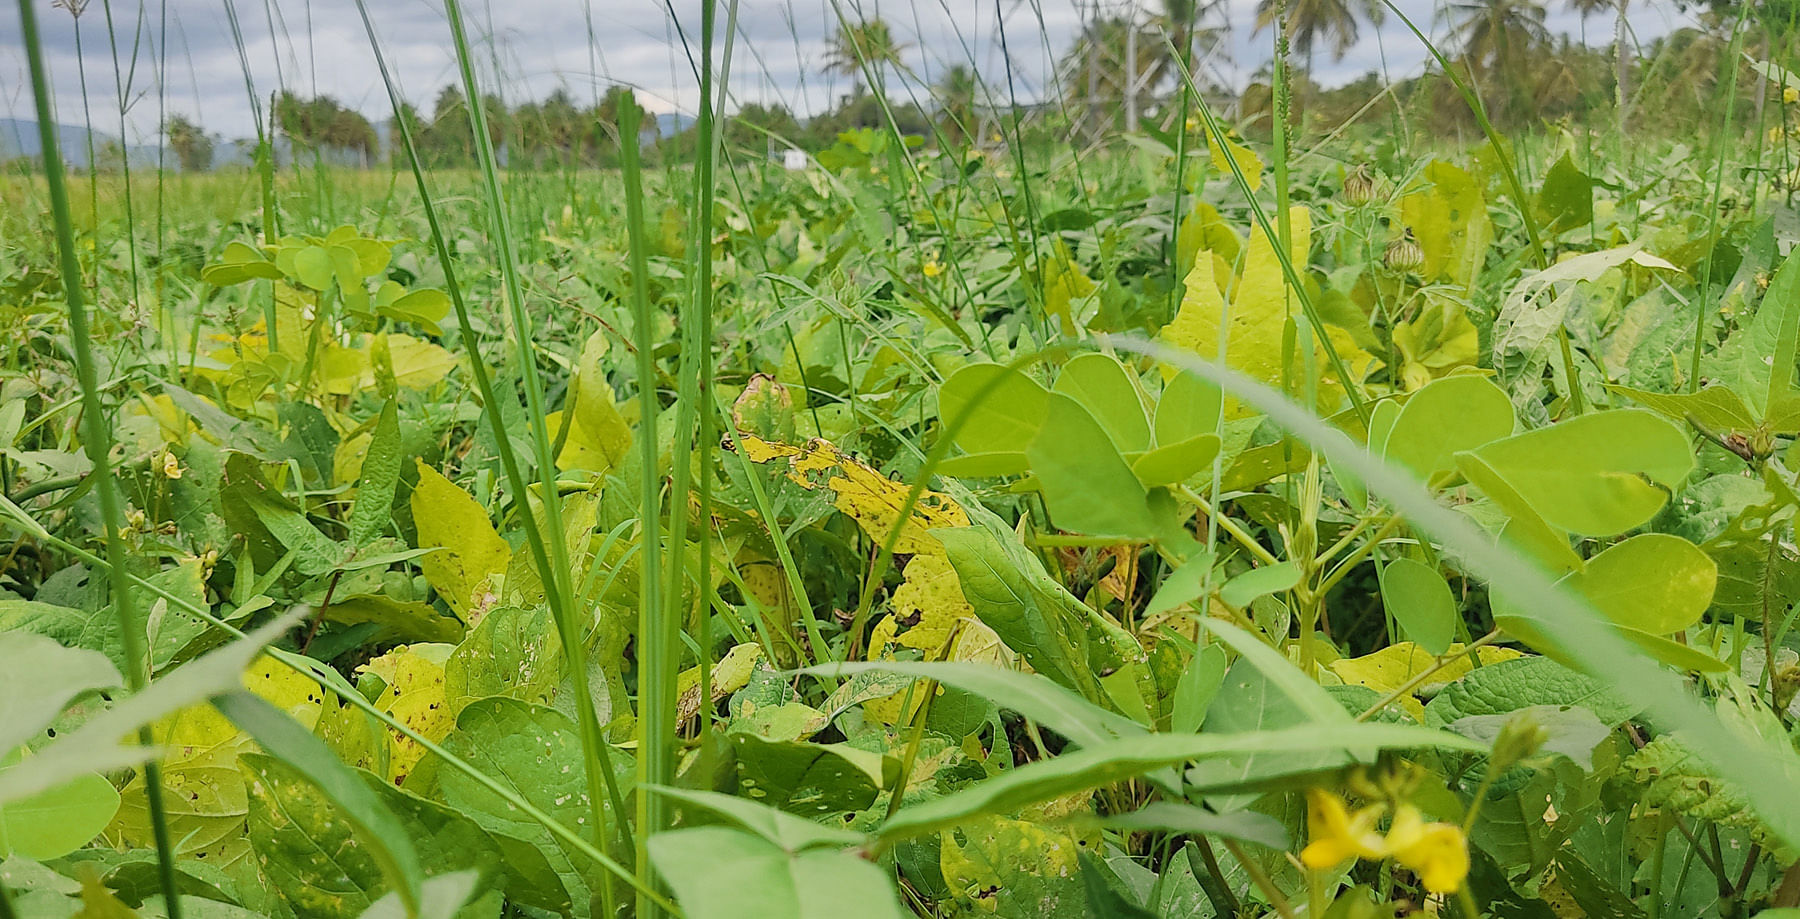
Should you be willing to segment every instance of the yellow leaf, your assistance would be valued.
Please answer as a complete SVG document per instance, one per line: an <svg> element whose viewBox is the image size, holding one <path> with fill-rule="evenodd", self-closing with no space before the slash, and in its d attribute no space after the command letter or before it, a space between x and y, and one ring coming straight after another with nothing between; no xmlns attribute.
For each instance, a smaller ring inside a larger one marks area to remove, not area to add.
<svg viewBox="0 0 1800 919"><path fill-rule="evenodd" d="M828 488L835 494L835 507L854 519L872 540L883 542L900 518L900 512L910 489L909 484L891 481L872 468L852 458L827 441L815 439L802 446L775 443L748 436L742 438L744 453L751 461L761 464L782 458L790 463L789 479L809 489ZM930 529L969 526L969 519L963 509L948 495L926 489L922 491L906 523L901 528L893 549L896 554L943 554L942 546L926 534Z"/></svg>
<svg viewBox="0 0 1800 919"><path fill-rule="evenodd" d="M1448 298L1427 296L1425 305L1414 319L1397 323L1393 330L1393 339L1403 358L1402 377L1407 391L1417 390L1436 378L1446 376L1457 369L1477 366L1480 333L1467 316L1464 305Z"/></svg>
<svg viewBox="0 0 1800 919"><path fill-rule="evenodd" d="M595 332L587 341L583 348L572 386L573 413L568 422L569 428L556 462L560 469L581 469L603 474L613 469L623 460L632 443L632 431L615 404L614 392L606 380L600 360L606 350L606 340L601 332ZM547 426L552 433L559 431L569 407L566 403L564 412L553 413L546 418Z"/></svg>
<svg viewBox="0 0 1800 919"><path fill-rule="evenodd" d="M433 743L442 740L454 726L454 719L445 703L444 663L456 646L449 644L420 643L398 647L358 669L377 675L385 681L386 687L374 702L375 706ZM396 730L388 728L389 750L387 778L397 784L402 783L426 752L422 745Z"/></svg>
<svg viewBox="0 0 1800 919"><path fill-rule="evenodd" d="M714 702L744 687L748 682L761 655L761 646L753 643L735 645L711 669L711 698ZM701 669L697 666L681 673L678 678L677 724L682 724L697 715L702 705L700 687Z"/></svg>
<svg viewBox="0 0 1800 919"><path fill-rule="evenodd" d="M1475 282L1493 240L1493 229L1480 183L1475 177L1450 162L1433 161L1423 171L1424 188L1406 195L1400 203L1403 223L1412 229L1424 254L1425 262L1419 272L1424 281L1449 280L1466 289Z"/></svg>
<svg viewBox="0 0 1800 919"><path fill-rule="evenodd" d="M472 606L485 605L476 602L476 591L487 592L489 578L505 573L511 554L510 546L496 533L484 508L476 500L422 461L418 461L419 481L409 501L418 531L418 548L440 549L419 559L422 574L459 616Z"/></svg>
<svg viewBox="0 0 1800 919"><path fill-rule="evenodd" d="M459 359L449 351L433 343L402 334L390 333L387 337L393 370L398 385L415 390L428 388L450 376L460 364Z"/></svg>
<svg viewBox="0 0 1800 919"><path fill-rule="evenodd" d="M1207 137L1212 165L1230 182L1235 182L1227 156L1236 161L1248 184L1250 191L1254 193L1260 189L1264 165L1262 160L1253 150L1227 137L1220 137L1207 130Z"/></svg>
<svg viewBox="0 0 1800 919"><path fill-rule="evenodd" d="M1053 240L1052 253L1042 264L1043 290L1046 314L1059 320L1064 335L1073 335L1076 331L1076 303L1095 294L1097 286L1076 263L1064 242L1059 238Z"/></svg>
<svg viewBox="0 0 1800 919"><path fill-rule="evenodd" d="M259 750L254 741L208 703L180 710L152 725L153 740L167 751L163 761L164 799L169 825L179 855L203 856L207 863L223 868L251 855L244 823L248 810L247 789L236 762L240 754ZM318 683L262 654L246 670L241 679L245 688L295 717L309 731L318 723L325 695ZM143 775L139 774L122 789L120 807L105 836L135 846L154 846Z"/></svg>
<svg viewBox="0 0 1800 919"><path fill-rule="evenodd" d="M1259 228L1253 232L1244 255L1242 272L1231 285L1219 283L1215 261L1198 256L1184 283L1185 291L1177 316L1161 331L1162 340L1211 361L1220 358L1221 317L1225 317L1225 364L1267 384L1280 387L1284 380L1282 361L1284 331L1288 322L1306 323L1297 295L1289 289L1273 243ZM1291 240L1290 261L1297 267L1305 265L1311 246L1310 212L1298 205L1290 211ZM1358 381L1373 359L1356 346L1347 332L1333 327L1327 329L1334 347ZM1334 379L1323 349L1318 349L1317 364L1321 371L1320 410L1335 410L1343 392L1340 383ZM1227 417L1247 417L1252 411L1234 399L1226 398ZM1299 383L1302 371L1298 365L1285 374L1291 383ZM1232 296L1228 314L1221 290L1229 288Z"/></svg>
<svg viewBox="0 0 1800 919"><path fill-rule="evenodd" d="M1340 659L1329 664L1330 669L1347 683L1367 687L1385 696L1394 692L1433 667L1438 658L1411 642L1399 642L1371 654L1360 657ZM1466 655L1460 655L1462 644L1453 644L1446 653L1454 656L1427 679L1427 683L1438 684L1452 681L1469 672L1473 668ZM1512 649L1491 647L1481 647L1476 652L1483 666L1522 656L1521 652ZM1416 693L1403 696L1397 702L1415 718L1423 719L1423 705L1416 697Z"/></svg>

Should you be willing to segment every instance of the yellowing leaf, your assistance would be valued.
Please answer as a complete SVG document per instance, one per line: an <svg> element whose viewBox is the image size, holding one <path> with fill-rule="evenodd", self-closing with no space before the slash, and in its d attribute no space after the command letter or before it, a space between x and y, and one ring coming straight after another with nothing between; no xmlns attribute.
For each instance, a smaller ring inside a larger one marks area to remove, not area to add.
<svg viewBox="0 0 1800 919"><path fill-rule="evenodd" d="M404 334L388 333L387 340L397 385L412 389L426 389L447 378L461 364L457 357L436 344Z"/></svg>
<svg viewBox="0 0 1800 919"><path fill-rule="evenodd" d="M1306 323L1297 297L1288 286L1273 244L1259 228L1250 237L1241 274L1231 285L1220 285L1213 260L1199 257L1185 280L1185 292L1176 317L1160 332L1163 341L1213 361L1220 356L1221 318L1225 318L1225 364L1266 383L1279 387L1284 381L1282 343L1287 322ZM1291 263L1304 266L1311 246L1311 220L1307 209L1297 206L1289 213L1292 234ZM1346 331L1333 327L1328 329L1333 345L1354 375L1364 373L1372 358L1359 349ZM1334 410L1343 388L1333 377L1321 347L1316 361L1322 375L1321 410ZM1226 399L1227 417L1245 417L1252 412L1235 399ZM1295 366L1285 375L1291 383L1301 379L1302 367ZM1232 295L1229 312L1221 289L1228 287Z"/></svg>
<svg viewBox="0 0 1800 919"><path fill-rule="evenodd" d="M387 685L374 703L377 707L428 740L435 742L442 740L454 726L454 719L445 703L444 665L455 646L449 644L420 643L399 647L371 661L359 670L380 676ZM389 751L387 779L399 785L425 754L423 745L389 727Z"/></svg>
<svg viewBox="0 0 1800 919"><path fill-rule="evenodd" d="M836 496L834 504L840 511L853 518L871 539L884 542L899 519L910 485L889 480L874 469L848 456L830 442L815 438L802 446L775 443L748 436L741 438L746 457L759 464L782 458L790 462L789 478L808 489L829 488ZM968 515L950 496L924 489L896 539L893 551L898 554L943 554L942 546L926 534L929 529L969 526Z"/></svg>
<svg viewBox="0 0 1800 919"><path fill-rule="evenodd" d="M250 855L244 820L248 812L247 790L236 760L240 754L259 750L252 740L209 704L184 708L152 726L153 739L167 751L163 761L164 799L171 832L179 854L200 857L222 869ZM247 668L242 678L244 687L295 717L309 731L318 721L325 694L317 682L262 654ZM120 807L106 835L133 846L154 846L143 777L140 773L122 790Z"/></svg>
<svg viewBox="0 0 1800 919"><path fill-rule="evenodd" d="M1411 642L1399 642L1373 653L1361 657L1340 659L1329 664L1329 668L1347 683L1367 687L1385 696L1396 691L1434 666L1438 658ZM1460 654L1463 644L1452 644L1446 653L1453 656L1426 680L1430 683L1449 683L1474 669L1466 654ZM1509 648L1481 647L1475 652L1484 666L1523 656L1521 652ZM1423 719L1423 704L1417 699L1416 692L1400 697L1399 704L1417 719Z"/></svg>
<svg viewBox="0 0 1800 919"><path fill-rule="evenodd" d="M509 546L495 531L484 508L476 500L422 461L418 461L419 481L409 501L418 531L418 548L435 548L440 550L418 559L423 575L459 616L474 606L486 605L476 602L476 591L487 592L489 579L505 572L512 552Z"/></svg>
<svg viewBox="0 0 1800 919"><path fill-rule="evenodd" d="M1058 238L1053 241L1052 252L1042 265L1045 314L1059 319L1064 334L1075 335L1077 302L1093 295L1098 288L1074 260L1066 245Z"/></svg>
<svg viewBox="0 0 1800 919"><path fill-rule="evenodd" d="M896 638L900 645L933 654L941 652L958 620L977 625L972 607L965 598L955 570L944 556L920 554L910 560L904 570L905 580L894 592L891 602L893 613L901 622L911 624Z"/></svg>
<svg viewBox="0 0 1800 919"><path fill-rule="evenodd" d="M1206 132L1212 165L1230 182L1236 182L1231 173L1231 166L1227 156L1236 161L1252 193L1260 189L1264 164L1260 157L1248 147L1229 138L1215 135L1210 130Z"/></svg>
<svg viewBox="0 0 1800 919"><path fill-rule="evenodd" d="M615 468L625 456L632 443L632 430L615 405L614 392L606 380L600 360L606 349L606 340L602 332L596 332L586 340L572 386L573 409L563 447L556 460L560 469L579 469L603 473ZM568 409L565 405L565 411L552 414L545 419L550 432L559 432Z"/></svg>
<svg viewBox="0 0 1800 919"><path fill-rule="evenodd" d="M1424 281L1449 280L1466 289L1473 284L1484 262L1494 236L1481 185L1475 177L1450 162L1439 160L1431 163L1422 171L1426 187L1402 197L1401 212L1403 223L1412 229L1424 254L1424 264L1419 272Z"/></svg>
<svg viewBox="0 0 1800 919"><path fill-rule="evenodd" d="M761 654L761 646L753 643L735 645L711 669L711 699L715 702L747 685ZM697 715L702 706L700 682L701 676L700 668L696 666L681 673L678 678L677 725Z"/></svg>
<svg viewBox="0 0 1800 919"><path fill-rule="evenodd" d="M1194 210L1181 224L1177 237L1177 266L1183 277L1191 272L1197 255L1202 252L1209 252L1213 261L1215 279L1229 279L1242 247L1242 241L1235 230L1211 203L1201 200L1195 203Z"/></svg>
<svg viewBox="0 0 1800 919"><path fill-rule="evenodd" d="M1477 366L1480 333L1466 315L1466 308L1460 303L1445 297L1425 296L1425 305L1414 319L1396 323L1393 330L1393 339L1403 358L1402 377L1407 391L1417 390L1436 378L1443 377L1460 368Z"/></svg>

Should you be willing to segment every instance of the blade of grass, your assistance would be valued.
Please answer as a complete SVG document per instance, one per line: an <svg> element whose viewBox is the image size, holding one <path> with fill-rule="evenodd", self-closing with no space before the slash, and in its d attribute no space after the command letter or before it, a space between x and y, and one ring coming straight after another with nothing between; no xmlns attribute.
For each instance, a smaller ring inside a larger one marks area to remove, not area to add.
<svg viewBox="0 0 1800 919"><path fill-rule="evenodd" d="M492 377L479 353L478 338L471 321L467 302L455 271L455 263L423 170L408 118L399 117L404 103L391 77L364 0L356 2L394 113L400 137L417 186L435 250L445 272L446 286L470 360L471 371L491 425L505 475L525 518L525 536L541 578L579 700L591 698L584 631L569 605L566 557L560 568L552 559L546 539L530 509L528 486L511 443ZM625 820L625 804L612 770L610 746L602 735L591 703L577 706L589 792L595 823L594 832L602 847L608 844L609 827L602 802L610 802L619 821ZM544 506L553 508L558 497L552 480L545 490ZM549 444L547 432L533 431L541 450ZM552 534L552 545L564 545L560 522ZM610 886L602 886L602 897L610 899ZM534 419L539 430L544 427L541 414ZM553 464L544 475L554 477ZM621 838L629 834L620 826Z"/></svg>
<svg viewBox="0 0 1800 919"><path fill-rule="evenodd" d="M638 438L640 449L640 546L639 650L640 670L638 784L669 784L673 776L673 697L658 699L660 687L676 678L662 672L680 649L663 647L669 636L663 607L662 538L657 422L660 406L656 386L654 318L648 296L648 243L645 225L639 131L642 114L633 93L622 96L618 116L621 169L625 192L631 303L634 322L638 398L640 410ZM636 861L639 881L647 888L655 883L646 845L650 836L668 824L668 808L659 795L637 795ZM655 916L655 905L640 893L637 904L640 915ZM666 703L668 719L645 714Z"/></svg>
<svg viewBox="0 0 1800 919"><path fill-rule="evenodd" d="M124 517L111 465L112 431L104 420L79 261L76 254L70 209L49 84L32 0L19 0L21 38L27 53L46 184L50 200L68 316L70 344L81 392L83 445L91 465L104 528L111 597L124 657L126 682L133 694L144 690L152 678L146 623L139 621L126 568L128 550L123 537ZM159 883L171 919L180 919L182 914L160 764L155 758L144 763L145 789L156 849ZM146 746L155 743L147 726L139 735Z"/></svg>

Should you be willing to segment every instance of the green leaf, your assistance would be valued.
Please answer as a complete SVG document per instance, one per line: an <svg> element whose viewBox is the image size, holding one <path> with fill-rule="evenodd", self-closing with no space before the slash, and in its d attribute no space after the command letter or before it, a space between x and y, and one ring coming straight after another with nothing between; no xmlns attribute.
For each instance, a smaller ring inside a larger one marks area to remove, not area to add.
<svg viewBox="0 0 1800 919"><path fill-rule="evenodd" d="M1611 536L1645 523L1665 504L1671 491L1681 486L1696 463L1686 433L1653 413L1633 410L1615 410L1590 414L1492 443L1462 456L1475 456L1497 474L1529 508L1551 525L1586 536ZM1497 502L1506 503L1514 496L1490 494Z"/></svg>
<svg viewBox="0 0 1800 919"><path fill-rule="evenodd" d="M1050 392L1020 371L996 364L972 364L959 369L944 381L938 393L940 419L947 426L963 421L953 434L954 442L966 452L976 454L1019 450L1035 438L1048 412Z"/></svg>
<svg viewBox="0 0 1800 919"><path fill-rule="evenodd" d="M569 716L552 709L503 698L486 698L467 705L457 719L457 729L444 739L442 746L565 826L592 832L592 805L588 798L584 756L577 728ZM549 833L541 824L460 771L434 767L438 797L494 835L504 849L510 840L518 840L535 849L559 876L579 915L584 915L593 890L588 879L596 869L586 856ZM629 784L631 760L623 751L610 751L611 761L623 784ZM609 825L621 816L608 813ZM436 759L428 754L424 766Z"/></svg>
<svg viewBox="0 0 1800 919"><path fill-rule="evenodd" d="M1316 723L1343 723L1350 718L1323 687L1314 686L1318 698L1331 703L1331 712L1311 712L1282 690L1278 683L1252 661L1241 658L1226 671L1216 698L1207 709L1202 736L1250 736L1289 729ZM1185 773L1189 787L1206 795L1209 804L1220 811L1236 812L1252 804L1263 784L1282 777L1335 768L1351 761L1346 752L1333 750L1306 755L1257 753L1211 758L1194 765Z"/></svg>
<svg viewBox="0 0 1800 919"><path fill-rule="evenodd" d="M812 848L855 845L865 841L864 834L846 828L824 824L798 817L784 811L741 797L712 792L663 786L648 786L647 790L705 810L740 828L755 834L786 851L797 852Z"/></svg>
<svg viewBox="0 0 1800 919"><path fill-rule="evenodd" d="M1435 726L1445 725L1469 716L1502 714L1539 705L1579 706L1592 712L1605 724L1614 727L1638 713L1639 706L1595 680L1545 657L1525 656L1478 667L1446 686L1425 707L1425 724Z"/></svg>
<svg viewBox="0 0 1800 919"><path fill-rule="evenodd" d="M293 271L295 279L308 287L321 291L326 290L332 285L335 273L332 257L325 248L317 246L307 246L298 250L293 257Z"/></svg>
<svg viewBox="0 0 1800 919"><path fill-rule="evenodd" d="M348 522L349 542L359 550L369 545L389 525L396 489L401 475L404 447L401 441L396 404L390 400L383 408L362 463L355 502L351 509Z"/></svg>
<svg viewBox="0 0 1800 919"><path fill-rule="evenodd" d="M1681 631L1699 621L1712 601L1718 574L1717 564L1700 548L1676 536L1648 532L1626 539L1588 560L1586 570L1569 576L1569 582L1598 610L1618 624L1657 636Z"/></svg>
<svg viewBox="0 0 1800 919"><path fill-rule="evenodd" d="M1750 432L1759 426L1753 414L1736 392L1723 386L1712 385L1693 393L1659 393L1633 389L1609 384L1607 390L1627 397L1685 426L1690 415L1713 432L1721 434L1737 431Z"/></svg>
<svg viewBox="0 0 1800 919"><path fill-rule="evenodd" d="M1038 479L1053 520L1062 529L1097 536L1147 540L1156 537L1159 527L1148 506L1146 490L1122 457L1108 434L1084 406L1059 392L1048 397L1048 414L1025 452Z"/></svg>
<svg viewBox="0 0 1800 919"><path fill-rule="evenodd" d="M943 547L976 616L1037 671L1091 700L1098 698L1098 689L1088 665L1084 625L1088 610L1044 571L1042 564L1011 537L1001 540L989 526L932 529L931 534ZM981 510L969 507L972 518L981 519Z"/></svg>
<svg viewBox="0 0 1800 919"><path fill-rule="evenodd" d="M338 811L305 773L275 758L258 754L245 754L238 760L249 784L249 839L257 854L259 866L300 919L354 919L383 894L385 871L352 831L350 822L336 819ZM415 904L417 900L417 866L409 887Z"/></svg>
<svg viewBox="0 0 1800 919"><path fill-rule="evenodd" d="M16 856L44 861L61 858L92 841L112 820L119 807L120 797L114 786L98 773L85 773L60 785L0 806L0 858ZM4 773L16 756L0 756L0 773Z"/></svg>
<svg viewBox="0 0 1800 919"><path fill-rule="evenodd" d="M1210 470L1222 446L1222 439L1217 434L1205 433L1185 440L1158 447L1139 456L1131 462L1131 471L1144 486L1169 485L1184 482L1202 472Z"/></svg>
<svg viewBox="0 0 1800 919"><path fill-rule="evenodd" d="M1052 389L1054 393L1067 396L1086 409L1105 431L1119 453L1145 452L1151 445L1151 431L1137 387L1128 370L1112 355L1090 352L1073 357L1064 365ZM1053 399L1048 407L1051 419L1060 410Z"/></svg>
<svg viewBox="0 0 1800 919"><path fill-rule="evenodd" d="M257 695L240 691L214 697L213 705L256 740L272 756L280 759L295 775L303 776L356 831L389 885L411 912L418 908L422 867L404 828L359 778L357 772L337 758L330 748L290 716ZM267 765L251 764L250 769L267 780L277 772ZM253 827L258 812L253 805L251 812ZM259 791L253 786L252 801Z"/></svg>
<svg viewBox="0 0 1800 919"><path fill-rule="evenodd" d="M1507 394L1485 376L1461 375L1435 380L1409 397L1380 443L1380 455L1407 469L1428 484L1441 475L1456 471L1455 453L1472 450L1513 433L1515 413Z"/></svg>
<svg viewBox="0 0 1800 919"><path fill-rule="evenodd" d="M1287 849L1290 844L1288 831L1277 819L1256 811L1243 811L1227 814L1215 813L1198 806L1168 801L1156 801L1130 813L1103 818L1102 824L1109 828L1134 831L1155 830L1186 835L1218 836L1257 844L1274 849Z"/></svg>
<svg viewBox="0 0 1800 919"><path fill-rule="evenodd" d="M1517 718L1522 718L1543 731L1544 741L1538 750L1538 754L1557 754L1567 757L1588 772L1593 770L1592 756L1594 749L1611 734L1613 728L1599 720L1593 712L1579 706L1561 705L1536 705L1503 714L1465 716L1449 724L1448 729L1491 748L1507 726Z"/></svg>
<svg viewBox="0 0 1800 919"><path fill-rule="evenodd" d="M659 833L648 840L649 857L691 919L740 919L747 916L792 917L796 919L835 919L852 907L856 915L877 919L902 919L905 915L886 871L850 852L814 849L790 852L756 835L728 827L708 826Z"/></svg>
<svg viewBox="0 0 1800 919"><path fill-rule="evenodd" d="M1155 415L1155 442L1160 446L1179 444L1199 436L1218 433L1223 411L1223 396L1217 385L1190 371L1183 371L1168 381L1156 406Z"/></svg>
<svg viewBox="0 0 1800 919"><path fill-rule="evenodd" d="M797 740L765 738L749 731L735 730L728 733L736 764L741 793L749 797L803 817L818 817L859 811L872 805L884 784L884 757L841 745L826 745Z"/></svg>
<svg viewBox="0 0 1800 919"><path fill-rule="evenodd" d="M0 774L0 805L67 783L68 776L134 765L157 754L152 748L121 744L121 739L136 738L138 729L178 709L192 705L222 692L237 688L242 674L262 648L298 623L302 613L298 610L277 618L237 640L168 672L142 691L130 695L87 720L80 728L60 736L25 762Z"/></svg>
<svg viewBox="0 0 1800 919"><path fill-rule="evenodd" d="M881 837L891 840L907 838L947 827L978 814L1003 814L1061 796L1130 779L1156 769L1191 761L1243 754L1298 754L1331 752L1351 747L1384 748L1430 748L1479 752L1485 749L1472 741L1436 730L1410 725L1354 723L1338 708L1341 720L1334 724L1311 724L1299 728L1231 735L1178 735L1150 734L1116 740L1021 766L948 795L906 807L879 828Z"/></svg>
<svg viewBox="0 0 1800 919"><path fill-rule="evenodd" d="M469 631L444 664L445 705L454 716L470 703L482 698L500 696L545 706L554 699L563 668L562 648L549 613L543 607L524 608L504 605L489 612Z"/></svg>
<svg viewBox="0 0 1800 919"><path fill-rule="evenodd" d="M1078 745L1093 745L1121 736L1136 736L1144 731L1135 721L1098 707L1041 674L1023 673L982 664L959 662L924 662L878 661L825 664L796 671L805 675L828 675L839 679L869 672L885 672L933 680L984 698L1052 730Z"/></svg>
<svg viewBox="0 0 1800 919"><path fill-rule="evenodd" d="M1547 172L1535 203L1546 230L1555 233L1587 225L1592 221L1594 213L1592 194L1594 180L1574 165L1566 151Z"/></svg>
<svg viewBox="0 0 1800 919"><path fill-rule="evenodd" d="M64 647L49 637L20 631L0 632L0 756L22 745L50 725L67 704L84 693L121 686L123 681L117 669L106 655L97 651Z"/></svg>
<svg viewBox="0 0 1800 919"><path fill-rule="evenodd" d="M1400 625L1406 636L1430 654L1443 654L1451 645L1460 613L1450 588L1438 569L1408 558L1401 558L1390 562L1381 569L1380 578L1382 599L1386 609Z"/></svg>
<svg viewBox="0 0 1800 919"><path fill-rule="evenodd" d="M422 884L421 897L417 912L412 911L395 893L389 893L376 900L360 915L359 919L412 919L415 915L424 917L447 916L455 914L475 896L480 880L479 872L465 870L446 873L428 879Z"/></svg>
<svg viewBox="0 0 1800 919"><path fill-rule="evenodd" d="M1255 599L1288 590L1298 585L1301 573L1299 565L1291 561L1253 568L1232 578L1219 589L1220 599L1228 605L1241 609L1248 606Z"/></svg>
<svg viewBox="0 0 1800 919"><path fill-rule="evenodd" d="M1772 278L1759 306L1757 319L1762 320L1762 314L1772 312L1778 319L1777 334L1771 360L1766 396L1762 404L1764 417L1768 417L1793 394L1797 351L1800 347L1800 261L1789 256Z"/></svg>

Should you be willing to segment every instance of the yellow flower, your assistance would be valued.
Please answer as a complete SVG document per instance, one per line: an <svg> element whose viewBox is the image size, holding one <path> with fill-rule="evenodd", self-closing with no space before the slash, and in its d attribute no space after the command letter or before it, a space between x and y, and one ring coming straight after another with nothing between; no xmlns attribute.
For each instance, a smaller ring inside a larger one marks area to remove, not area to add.
<svg viewBox="0 0 1800 919"><path fill-rule="evenodd" d="M169 479L179 479L184 475L178 459L171 451L165 451L161 460L161 469L163 476Z"/></svg>
<svg viewBox="0 0 1800 919"><path fill-rule="evenodd" d="M1782 96L1784 103L1791 104L1800 102L1800 88L1794 87L1785 87Z"/></svg>
<svg viewBox="0 0 1800 919"><path fill-rule="evenodd" d="M1426 890L1443 895L1460 890L1470 868L1466 840L1460 827L1445 822L1426 822L1413 804L1400 804L1385 836L1374 828L1385 810L1384 804L1369 805L1352 814L1340 796L1320 789L1307 790L1310 843L1299 855L1303 864L1312 869L1326 869L1351 859L1375 860L1389 857L1418 875Z"/></svg>
<svg viewBox="0 0 1800 919"><path fill-rule="evenodd" d="M1308 789L1308 824L1311 841L1301 852L1301 860L1306 866L1316 869L1329 868L1351 858L1377 859L1387 855L1386 841L1374 827L1383 809L1378 805L1371 805L1351 814L1343 800L1334 794L1318 789Z"/></svg>
<svg viewBox="0 0 1800 919"><path fill-rule="evenodd" d="M1779 143L1783 138L1785 134L1784 128L1780 125L1775 125L1768 129L1767 136L1770 143Z"/></svg>
<svg viewBox="0 0 1800 919"><path fill-rule="evenodd" d="M1466 841L1460 828L1445 822L1425 822L1416 807L1410 804L1399 806L1386 839L1388 850L1397 862L1415 872L1427 890L1440 894L1453 893L1461 887L1470 867Z"/></svg>
<svg viewBox="0 0 1800 919"><path fill-rule="evenodd" d="M939 276L943 273L944 267L936 258L931 258L923 263L921 267L922 274L927 278L935 278Z"/></svg>

